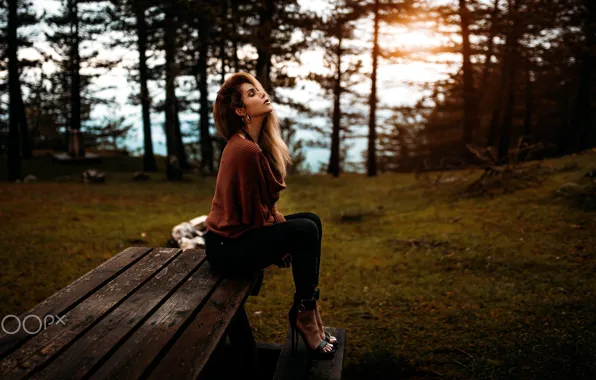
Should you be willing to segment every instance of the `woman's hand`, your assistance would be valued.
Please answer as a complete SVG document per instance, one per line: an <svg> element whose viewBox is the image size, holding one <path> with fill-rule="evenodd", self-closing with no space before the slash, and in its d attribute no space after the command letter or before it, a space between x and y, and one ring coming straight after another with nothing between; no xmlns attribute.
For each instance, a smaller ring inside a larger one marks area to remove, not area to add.
<svg viewBox="0 0 596 380"><path fill-rule="evenodd" d="M281 261L276 265L280 268L289 268L291 264L292 258L291 253L286 253L281 259Z"/></svg>

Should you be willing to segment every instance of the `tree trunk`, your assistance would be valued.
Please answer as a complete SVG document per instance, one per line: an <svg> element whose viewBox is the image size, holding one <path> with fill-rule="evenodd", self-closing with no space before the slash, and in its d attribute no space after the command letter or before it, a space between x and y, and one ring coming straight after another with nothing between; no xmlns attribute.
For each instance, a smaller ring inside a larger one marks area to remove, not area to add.
<svg viewBox="0 0 596 380"><path fill-rule="evenodd" d="M336 53L336 83L334 89L334 104L332 124L331 148L329 165L327 172L337 178L340 174L340 127L341 111L340 107L341 87L342 74L341 67L342 50L341 46L343 38L339 37Z"/></svg>
<svg viewBox="0 0 596 380"><path fill-rule="evenodd" d="M488 137L486 145L488 147L492 147L496 145L497 139L499 135L499 125L503 99L507 83L507 75L505 71L507 67L507 60L506 53L504 53L502 64L501 74L499 88L494 100L494 104L490 121L489 128Z"/></svg>
<svg viewBox="0 0 596 380"><path fill-rule="evenodd" d="M485 56L484 66L482 74L481 84L479 88L480 90L478 100L478 104L480 104L485 94L487 87L489 74L490 72L491 60L494 53L494 40L496 32L496 19L498 15L499 9L499 0L494 0L493 10L491 14L489 33L487 44L487 50Z"/></svg>
<svg viewBox="0 0 596 380"><path fill-rule="evenodd" d="M506 53L510 56L507 72L508 78L507 101L505 107L501 129L501 134L498 149L498 157L500 161L504 163L508 162L508 154L510 146L511 134L515 105L516 81L516 76L519 52L518 37L519 20L518 11L521 0L513 0L513 12L511 12L512 23L509 35L507 41Z"/></svg>
<svg viewBox="0 0 596 380"><path fill-rule="evenodd" d="M596 62L594 58L594 51L596 48L596 5L593 0L584 0L586 12L584 19L583 31L585 38L585 44L583 48L577 104L578 108L577 113L578 117L577 126L574 127L578 130L577 136L579 140L576 145L576 150L582 150L590 148L596 145L596 135L592 121L592 111L591 107L592 89L592 71Z"/></svg>
<svg viewBox="0 0 596 380"><path fill-rule="evenodd" d="M213 144L209 129L209 112L208 93L207 58L209 41L208 36L210 26L206 18L201 18L198 28L199 32L199 41L198 74L197 83L200 94L200 113L199 126L201 153L201 158L200 167L201 173L205 173L205 167L209 175L214 174L214 153Z"/></svg>
<svg viewBox="0 0 596 380"><path fill-rule="evenodd" d="M227 33L226 33L228 29L227 25L228 21L228 4L227 0L223 0L221 3L221 16L222 24L221 28L222 32L220 38L220 44L219 51L221 66L221 75L220 82L222 86L225 81L227 55L226 51L227 39Z"/></svg>
<svg viewBox="0 0 596 380"><path fill-rule="evenodd" d="M561 122L560 127L556 130L555 139L558 149L558 154L563 155L571 152L572 150L570 145L571 141L570 133L573 129L573 123L572 119L574 103L572 97L573 97L571 85L571 80L567 79L564 80L560 90L563 95L558 98L559 102L559 106L562 111Z"/></svg>
<svg viewBox="0 0 596 380"><path fill-rule="evenodd" d="M484 112L489 110L485 103L487 88L488 90L488 82L491 66L491 61L494 54L494 42L497 26L497 19L499 11L499 0L494 0L493 10L491 14L488 40L487 41L487 50L485 56L483 69L479 88L478 86L476 116L478 121L480 120L479 115L484 116ZM489 136L487 146L492 146L496 139L496 125L493 124L493 120L491 118L491 123L489 127ZM480 126L480 121L478 125Z"/></svg>
<svg viewBox="0 0 596 380"><path fill-rule="evenodd" d="M167 4L165 11L164 27L165 59L166 83L165 118L165 125L167 145L166 174L168 180L182 180L182 172L180 166L180 152L178 152L178 146L176 138L176 111L175 80L177 73L177 69L175 60L176 40L176 31L173 8L172 10L173 5Z"/></svg>
<svg viewBox="0 0 596 380"><path fill-rule="evenodd" d="M136 4L135 15L136 13L136 24L138 41L139 59L139 67L141 94L140 93L142 111L144 142L143 167L143 171L149 172L153 172L157 171L157 167L153 150L150 111L150 104L149 93L147 85L148 76L147 71L146 55L147 37L147 29L145 17L145 10L143 6Z"/></svg>
<svg viewBox="0 0 596 380"><path fill-rule="evenodd" d="M35 118L32 129L30 134L35 138L40 129L42 115L44 111L42 104L41 95L44 90L43 88L43 84L45 76L42 70L40 73L40 78L39 85L35 88L34 104L33 109L36 110L35 114Z"/></svg>
<svg viewBox="0 0 596 380"><path fill-rule="evenodd" d="M476 97L473 79L473 75L471 61L471 48L469 38L469 14L465 0L459 0L459 9L463 47L462 54L463 62L464 100L464 112L463 137L461 150L462 156L466 161L470 159L470 153L466 146L472 143L473 131L476 120L475 114L476 108Z"/></svg>
<svg viewBox="0 0 596 380"><path fill-rule="evenodd" d="M527 144L534 140L532 135L533 131L533 91L532 74L529 59L526 59L526 65L527 63L526 72L525 95L525 106L524 121L522 137L522 141ZM529 151L524 151L518 158L518 160L526 160L528 156Z"/></svg>
<svg viewBox="0 0 596 380"><path fill-rule="evenodd" d="M81 114L80 61L79 45L80 43L79 28L78 5L78 0L71 0L70 7L71 20L73 20L72 29L71 62L71 95L70 99L71 103L71 122L70 127L72 132L80 135L81 125ZM70 152L75 156L79 156L81 157L85 155L84 148L83 139L80 137L77 151Z"/></svg>
<svg viewBox="0 0 596 380"><path fill-rule="evenodd" d="M406 139L407 131L407 127L397 127L398 136L397 137L397 141L399 145L399 153L398 164L396 170L401 172L410 171L412 168L410 157L410 147Z"/></svg>
<svg viewBox="0 0 596 380"><path fill-rule="evenodd" d="M499 130L501 117L501 113L503 105L503 98L504 98L507 86L508 76L507 71L509 67L510 55L508 50L508 46L510 43L510 33L508 32L505 37L505 48L502 54L501 61L500 81L498 91L494 99L494 103L490 121L487 141L486 146L491 147L496 146L499 135Z"/></svg>
<svg viewBox="0 0 596 380"><path fill-rule="evenodd" d="M185 170L189 168L186 152L184 148L184 145L181 130L181 126L179 116L179 102L175 96L174 98L175 106L175 135L177 147L176 149L179 154L180 160L180 168Z"/></svg>
<svg viewBox="0 0 596 380"><path fill-rule="evenodd" d="M232 41L233 49L233 56L234 72L239 72L239 58L237 53L238 49L237 44L237 38L235 35ZM238 9L236 1L231 1L232 16L232 20L234 24L238 23L239 21L238 13Z"/></svg>
<svg viewBox="0 0 596 380"><path fill-rule="evenodd" d="M376 87L377 83L377 72L379 48L378 44L379 22L379 0L375 0L374 11L374 34L372 54L372 65L371 88L369 103L370 108L369 123L368 152L367 175L370 176L377 176L376 148L376 117L377 95L377 91Z"/></svg>
<svg viewBox="0 0 596 380"><path fill-rule="evenodd" d="M21 179L21 163L19 137L19 109L18 96L19 92L17 88L19 84L18 77L19 74L17 56L17 46L18 42L17 37L18 24L17 9L17 0L8 0L8 2L7 49L9 80L9 123L8 146L8 155L7 159L8 169L8 181L15 181Z"/></svg>
<svg viewBox="0 0 596 380"><path fill-rule="evenodd" d="M523 132L524 139L529 140L532 134L533 114L533 89L532 74L530 64L528 61L528 66L526 72L525 107L524 125Z"/></svg>
<svg viewBox="0 0 596 380"><path fill-rule="evenodd" d="M18 92L17 99L19 110L19 116L21 151L21 158L32 158L32 149L28 123L27 116L22 94L21 87L20 77L17 77L17 90Z"/></svg>
<svg viewBox="0 0 596 380"><path fill-rule="evenodd" d="M256 65L256 77L263 86L263 87L268 94L273 95L273 91L270 78L271 64L271 54L269 50L271 37L273 15L275 12L275 6L273 0L265 0L263 5L259 9L260 26L257 35L258 40L257 45L257 49L258 57Z"/></svg>

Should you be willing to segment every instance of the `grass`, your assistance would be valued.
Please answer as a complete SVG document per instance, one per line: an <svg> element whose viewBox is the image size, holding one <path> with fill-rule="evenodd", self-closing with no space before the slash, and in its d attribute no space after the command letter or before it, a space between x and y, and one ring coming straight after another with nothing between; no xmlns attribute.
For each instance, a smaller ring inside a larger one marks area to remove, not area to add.
<svg viewBox="0 0 596 380"><path fill-rule="evenodd" d="M457 184L446 184L433 188L425 187L409 174L383 174L375 178L352 174L336 178L312 176L290 177L277 208L285 214L309 210L321 216L324 229L320 282L323 320L329 325L347 329L347 341L344 380L435 377L492 379L501 378L579 379L596 377L596 234L596 213L579 208L554 195L563 184L580 180L585 172L596 168L596 152L587 152L574 158L578 165L569 165L570 157L544 162L548 167L568 169L553 172L541 186L482 198L457 197ZM0 185L0 216L4 224L0 232L0 315L22 313L126 247L134 245L164 246L173 225L209 212L216 179L187 175L188 181L175 184L164 181L162 172L153 174L147 183L130 182L130 172L108 172L106 185L86 185L75 181L83 167L60 168L60 175L75 170L74 180L57 183L53 165L28 163L26 173L40 174L41 182ZM246 308L257 340L282 342L287 328L286 316L294 289L290 269L267 268L260 296L249 298ZM137 168L138 163L119 164L115 157L102 168Z"/></svg>

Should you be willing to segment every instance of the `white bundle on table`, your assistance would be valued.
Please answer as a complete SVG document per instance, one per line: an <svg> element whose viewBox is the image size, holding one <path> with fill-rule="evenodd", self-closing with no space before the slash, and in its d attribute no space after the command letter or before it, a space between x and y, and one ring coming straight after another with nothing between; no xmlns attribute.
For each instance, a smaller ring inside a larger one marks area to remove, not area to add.
<svg viewBox="0 0 596 380"><path fill-rule="evenodd" d="M172 231L172 238L177 242L179 247L183 250L191 248L195 248L204 247L205 242L203 237L207 231L205 221L207 217L206 214L193 219L188 222L184 222L174 227Z"/></svg>

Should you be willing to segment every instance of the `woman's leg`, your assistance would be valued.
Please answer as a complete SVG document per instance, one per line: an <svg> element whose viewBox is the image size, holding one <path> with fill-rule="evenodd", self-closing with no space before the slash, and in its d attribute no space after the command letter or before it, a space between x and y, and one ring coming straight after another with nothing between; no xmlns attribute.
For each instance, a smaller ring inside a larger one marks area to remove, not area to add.
<svg viewBox="0 0 596 380"><path fill-rule="evenodd" d="M304 218L312 220L317 226L317 228L319 232L319 240L322 241L322 224L320 219L319 216L311 212L299 212L301 213L296 213L292 214L284 215L284 218L287 220L299 219Z"/></svg>
<svg viewBox="0 0 596 380"><path fill-rule="evenodd" d="M320 255L320 244L318 227L312 220L304 218L297 218L269 226L250 230L235 239L221 239L216 236L209 234L206 240L206 249L209 261L213 267L231 274L253 272L278 262L287 253L292 253L292 269L297 295L311 298L318 283L318 275L317 266Z"/></svg>
<svg viewBox="0 0 596 380"><path fill-rule="evenodd" d="M309 212L302 212L298 213L284 215L285 220L292 220L296 219L305 218L313 221L317 226L319 234L319 239L322 243L322 224L319 216L313 213ZM319 305L317 302L316 313L317 322L321 335L321 339L325 339L324 326L320 314ZM320 249L319 252L319 256L317 259L317 278L319 277L320 261ZM336 343L337 339L333 336L331 336L330 341L332 343Z"/></svg>
<svg viewBox="0 0 596 380"><path fill-rule="evenodd" d="M323 242L322 241L322 233L323 233L321 220L320 220L319 216L311 212L301 212L292 214L284 215L285 220L308 219L313 221L316 225L318 230L319 241ZM319 251L319 255L317 258L317 277L318 277L320 265L320 249Z"/></svg>
<svg viewBox="0 0 596 380"><path fill-rule="evenodd" d="M315 289L318 285L318 271L317 267L321 249L320 232L315 222L307 218L291 218L284 222L265 227L249 230L236 239L221 240L216 236L209 233L206 239L206 252L210 264L220 270L240 274L257 270L278 262L287 253L292 253L292 270L297 296L306 299L312 299ZM298 327L304 334L309 346L315 349L324 337L324 333L320 331L316 309L299 313ZM328 351L333 348L330 344L323 351Z"/></svg>

